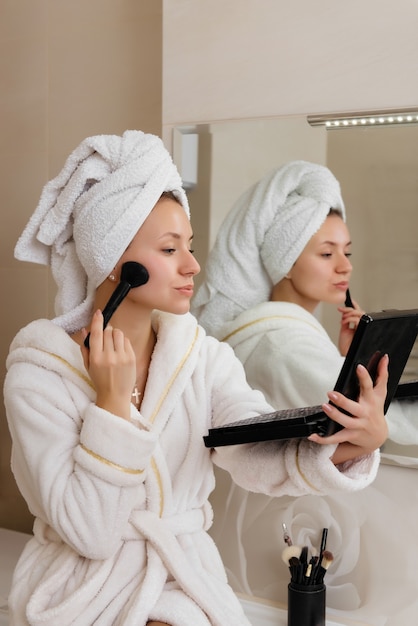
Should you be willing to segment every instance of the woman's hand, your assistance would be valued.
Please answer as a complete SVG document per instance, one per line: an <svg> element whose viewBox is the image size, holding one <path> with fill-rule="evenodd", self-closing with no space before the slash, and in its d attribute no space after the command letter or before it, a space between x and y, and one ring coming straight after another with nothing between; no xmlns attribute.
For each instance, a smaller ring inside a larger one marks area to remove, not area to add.
<svg viewBox="0 0 418 626"><path fill-rule="evenodd" d="M130 342L119 329L115 329L109 325L103 331L103 315L99 309L93 316L90 330L89 349L85 347L83 341L81 348L85 367L91 378L97 393L96 405L127 420L130 416L131 394L135 384L136 376L136 363L135 354ZM83 334L87 336L86 330Z"/></svg>
<svg viewBox="0 0 418 626"><path fill-rule="evenodd" d="M355 331L364 312L360 307L356 301L353 301L354 308L352 307L338 307L338 311L342 314L340 331L338 345L339 350L342 356L346 356L347 353L352 341Z"/></svg>
<svg viewBox="0 0 418 626"><path fill-rule="evenodd" d="M309 436L309 440L313 441L319 444L339 444L332 459L334 463L338 464L365 454L369 454L378 448L386 441L388 434L388 428L384 414L384 405L387 393L388 367L388 356L384 354L379 363L375 387L366 367L358 364L357 371L360 387L360 393L358 401L350 400L343 395L333 391L328 393L329 398L333 405L327 403L323 405L324 412L332 419L342 425L343 429L328 437L322 437L316 434ZM351 415L347 415L338 409L346 411Z"/></svg>

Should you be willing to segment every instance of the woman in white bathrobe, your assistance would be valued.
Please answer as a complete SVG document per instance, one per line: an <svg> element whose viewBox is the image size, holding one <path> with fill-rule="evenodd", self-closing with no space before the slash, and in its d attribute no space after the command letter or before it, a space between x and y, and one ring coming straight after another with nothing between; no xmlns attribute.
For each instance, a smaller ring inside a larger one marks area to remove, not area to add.
<svg viewBox="0 0 418 626"><path fill-rule="evenodd" d="M231 345L244 366L249 385L262 391L268 401L276 408L293 408L320 404L334 386L362 313L358 304L344 306L351 273L351 239L345 220L345 211L339 184L331 172L323 166L302 161L294 161L270 173L240 197L222 224L206 266L206 277L192 304L192 311L208 333ZM255 581L251 570L262 571L263 556L265 564L285 513L272 498L251 494L231 483L224 477L225 499L216 503L224 517L239 512L237 550L233 552L227 537L222 537L222 520L213 533L228 558L227 563L235 578L235 588L248 591L257 584L258 594L277 600L279 586L277 579L270 592L268 574ZM314 314L320 302L334 304L342 314L338 348ZM415 424L416 404L393 403L389 409L389 431L394 437L401 424ZM328 591L328 600L333 608L355 608L359 598L347 599L351 594ZM339 544L340 525L329 519L331 543ZM251 554L251 543L259 537L268 537L256 557ZM308 500L305 520L309 519L313 502ZM334 503L334 510L341 509L341 503Z"/></svg>
<svg viewBox="0 0 418 626"><path fill-rule="evenodd" d="M200 269L190 249L192 235L187 200L172 160L157 137L130 130L122 136L89 137L70 155L61 173L45 187L39 204L17 244L15 254L19 259L51 265L58 288L55 319L34 321L18 333L10 347L4 393L8 421L13 442L12 467L18 485L35 519L33 535L16 565L9 602L12 625L79 626L101 625L242 626L249 624L236 597L229 585L217 549L207 532L213 520L208 498L215 485L213 463L227 470L240 486L274 496L359 490L374 480L379 462L378 448L386 435L383 404L386 391L387 369L383 363L375 389L365 371L360 374L362 393L359 404L340 397L337 403L369 424L357 446L335 435L318 445L312 441L258 444L208 450L202 441L209 427L272 411L261 392L250 389L242 366L230 346L208 337L189 312L194 277ZM150 278L143 286L130 289L104 330L102 311L121 279L122 265L129 260L145 265ZM347 417L336 408L323 407L330 416L346 424ZM89 330L89 349L84 345Z"/></svg>

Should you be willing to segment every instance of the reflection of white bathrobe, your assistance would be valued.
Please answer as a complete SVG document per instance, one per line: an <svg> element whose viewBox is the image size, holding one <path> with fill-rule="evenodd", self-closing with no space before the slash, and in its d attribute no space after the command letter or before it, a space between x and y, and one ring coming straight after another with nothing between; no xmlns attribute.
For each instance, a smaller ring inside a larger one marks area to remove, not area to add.
<svg viewBox="0 0 418 626"><path fill-rule="evenodd" d="M226 327L227 342L233 347L236 354L244 365L248 381L251 386L262 391L269 402L276 408L290 408L303 406L318 405L327 400L327 392L333 389L344 360L336 347L323 327L315 317L296 304L281 302L265 302L243 313ZM387 413L390 438L399 443L418 444L417 436L418 432L417 403L404 403L392 402Z"/></svg>
<svg viewBox="0 0 418 626"><path fill-rule="evenodd" d="M298 305L281 302L265 302L244 312L228 325L225 331L228 343L233 347L236 354L244 365L248 381L252 387L262 390L269 402L275 407L286 408L317 405L327 401L326 392L333 389L340 369L344 360L323 327L315 317Z"/></svg>
<svg viewBox="0 0 418 626"><path fill-rule="evenodd" d="M145 625L149 618L165 621L174 626L243 626L249 624L228 584L216 547L206 531L211 526L211 509L207 499L214 486L213 461L230 472L241 486L273 495L329 492L336 488L354 492L374 479L378 458L368 457L340 471L328 460L335 447L318 447L306 441L229 447L213 452L204 447L202 438L210 425L218 425L272 410L260 393L248 388L241 365L228 346L206 336L191 315L175 316L156 312L153 323L158 337L140 413L132 406L132 417L142 420L145 430L95 406L95 392L83 366L79 348L64 331L49 321L39 320L24 328L14 339L7 362L8 372L5 384L5 403L13 442L12 465L16 480L35 518L34 533L20 559L15 572L10 599L13 626L34 625Z"/></svg>

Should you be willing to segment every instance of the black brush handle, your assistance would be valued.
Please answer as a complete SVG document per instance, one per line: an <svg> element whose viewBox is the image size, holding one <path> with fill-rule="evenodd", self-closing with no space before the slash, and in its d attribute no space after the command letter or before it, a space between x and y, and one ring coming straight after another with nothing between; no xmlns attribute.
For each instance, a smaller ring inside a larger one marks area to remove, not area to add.
<svg viewBox="0 0 418 626"><path fill-rule="evenodd" d="M345 306L348 307L355 308L353 302L352 303L350 292L348 288L346 291L346 293Z"/></svg>
<svg viewBox="0 0 418 626"><path fill-rule="evenodd" d="M103 330L105 329L116 309L121 303L131 289L131 285L126 282L119 283L109 299L102 313L103 315ZM89 332L86 338L85 337L84 343L85 347L89 348L90 333Z"/></svg>
<svg viewBox="0 0 418 626"><path fill-rule="evenodd" d="M121 272L121 281L116 287L109 299L103 310L103 330L104 330L115 311L129 292L131 288L135 288L145 284L149 278L148 270L141 264L133 261L129 261L123 264ZM85 347L89 348L90 333L89 332L84 341Z"/></svg>
<svg viewBox="0 0 418 626"><path fill-rule="evenodd" d="M105 329L112 316L118 307L131 289L131 285L127 282L120 282L115 289L102 312L103 316L103 329Z"/></svg>

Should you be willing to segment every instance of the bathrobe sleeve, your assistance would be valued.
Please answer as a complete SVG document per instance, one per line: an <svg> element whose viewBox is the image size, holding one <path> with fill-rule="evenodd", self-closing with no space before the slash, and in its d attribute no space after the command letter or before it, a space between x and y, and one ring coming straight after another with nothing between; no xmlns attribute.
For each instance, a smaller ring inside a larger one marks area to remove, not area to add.
<svg viewBox="0 0 418 626"><path fill-rule="evenodd" d="M236 483L248 490L273 496L290 495L301 495L311 493L329 493L335 490L355 491L363 488L372 482L376 475L379 463L379 452L364 456L338 467L333 464L331 457L335 450L335 445L320 446L303 438L286 441L272 441L250 444L220 447L213 451L213 461L220 467L228 471ZM263 394L249 387L242 365L230 351L230 347L223 344L219 344L221 366L214 366L213 370L217 372L217 379L214 386L216 393L213 398L213 425L218 426L261 413L271 412L274 408L265 402Z"/></svg>
<svg viewBox="0 0 418 626"><path fill-rule="evenodd" d="M101 559L114 552L121 543L121 535L134 506L138 506L144 498L143 485L155 444L155 435L97 407L94 403L94 392L74 368L64 361L40 351L24 349L15 351L9 356L4 392L6 410L13 441L12 468L18 485L33 515L52 527L57 534L79 554L92 559Z"/></svg>

